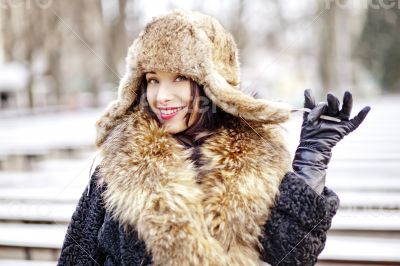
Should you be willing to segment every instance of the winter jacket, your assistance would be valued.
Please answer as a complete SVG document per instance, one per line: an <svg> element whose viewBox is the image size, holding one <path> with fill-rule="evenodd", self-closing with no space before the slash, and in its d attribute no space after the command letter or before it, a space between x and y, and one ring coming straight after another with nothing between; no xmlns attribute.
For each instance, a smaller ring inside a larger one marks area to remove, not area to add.
<svg viewBox="0 0 400 266"><path fill-rule="evenodd" d="M277 125L244 122L239 119L228 122L226 126L207 139L201 146L201 162L198 168L189 160L191 149L185 149L140 110L126 113L101 146L103 159L90 180L90 189L84 191L69 225L60 256L58 265L175 265L262 265L263 261L273 265L314 265L325 244L327 232L339 205L339 199L333 191L325 187L322 195L318 195L302 180L292 175L290 167L290 157Z"/></svg>

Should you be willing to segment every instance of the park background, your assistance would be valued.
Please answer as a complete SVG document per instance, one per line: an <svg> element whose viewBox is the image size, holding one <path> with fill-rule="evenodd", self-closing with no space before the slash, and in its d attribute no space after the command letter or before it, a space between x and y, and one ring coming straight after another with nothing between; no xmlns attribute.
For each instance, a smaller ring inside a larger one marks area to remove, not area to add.
<svg viewBox="0 0 400 266"><path fill-rule="evenodd" d="M295 108L302 107L304 90L311 87L318 101L325 101L326 93L331 91L340 98L346 90L352 91L355 101L353 115L366 105L373 107L366 120L355 133L345 138L334 150L334 155L328 171L327 186L333 189L341 198L341 207L334 219L325 249L320 257L318 265L400 265L400 180L398 172L400 164L400 123L397 114L400 102L400 2L388 0L251 0L198 1L92 0L0 0L0 265L55 265L67 226L77 201L89 180L90 166L94 158L95 121L110 101L116 98L118 83L124 73L127 48L151 18L174 8L197 10L216 17L233 35L239 48L242 78L241 89L248 93L256 91L256 97L287 102ZM291 152L296 149L302 114L295 114L286 124Z"/></svg>

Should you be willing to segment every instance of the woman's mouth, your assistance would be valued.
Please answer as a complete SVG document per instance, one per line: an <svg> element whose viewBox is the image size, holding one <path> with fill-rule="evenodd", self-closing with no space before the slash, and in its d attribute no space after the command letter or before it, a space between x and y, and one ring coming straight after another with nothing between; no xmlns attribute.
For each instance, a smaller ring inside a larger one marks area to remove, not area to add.
<svg viewBox="0 0 400 266"><path fill-rule="evenodd" d="M160 115L163 120L168 120L175 116L179 111L185 108L186 107L180 107L176 108L159 108L160 112Z"/></svg>

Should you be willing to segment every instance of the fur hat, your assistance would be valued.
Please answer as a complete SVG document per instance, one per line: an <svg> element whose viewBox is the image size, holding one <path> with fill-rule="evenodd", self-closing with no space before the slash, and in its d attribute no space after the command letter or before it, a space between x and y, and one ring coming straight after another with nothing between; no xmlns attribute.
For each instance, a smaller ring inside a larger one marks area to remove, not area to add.
<svg viewBox="0 0 400 266"><path fill-rule="evenodd" d="M237 47L232 35L226 31L220 23L213 17L193 11L174 10L166 14L153 18L130 46L126 60L126 72L120 83L118 91L118 99L110 103L105 112L97 122L97 138L96 143L99 148L112 129L120 123L120 119L132 105L136 98L140 83L143 76L146 72L158 70L162 71L179 73L190 78L203 86L206 95L219 107L226 112L250 121L258 121L268 123L281 123L288 119L290 111L288 104L273 102L262 99L256 99L239 90L240 80L240 73Z"/></svg>

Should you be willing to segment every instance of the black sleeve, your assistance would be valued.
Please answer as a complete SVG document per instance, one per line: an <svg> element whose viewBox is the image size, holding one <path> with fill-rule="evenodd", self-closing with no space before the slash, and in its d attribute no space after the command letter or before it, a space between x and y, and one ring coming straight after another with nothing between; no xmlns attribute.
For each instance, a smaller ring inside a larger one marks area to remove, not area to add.
<svg viewBox="0 0 400 266"><path fill-rule="evenodd" d="M331 190L325 187L321 195L317 194L306 184L304 180L295 177L293 173L287 173L280 186L280 195L268 221L265 226L263 236L260 240L264 250L261 252L263 260L273 265L300 265L304 266L315 265L318 256L323 250L325 245L327 232L330 228L332 219L339 207L340 202L338 196Z"/></svg>
<svg viewBox="0 0 400 266"><path fill-rule="evenodd" d="M98 173L98 167L91 177L89 193L88 195L88 186L84 191L78 203L75 211L72 216L64 241L59 259L57 265L99 265L101 260L98 247L97 237L104 220L105 210L102 204L101 195L102 187L98 187L96 184Z"/></svg>

